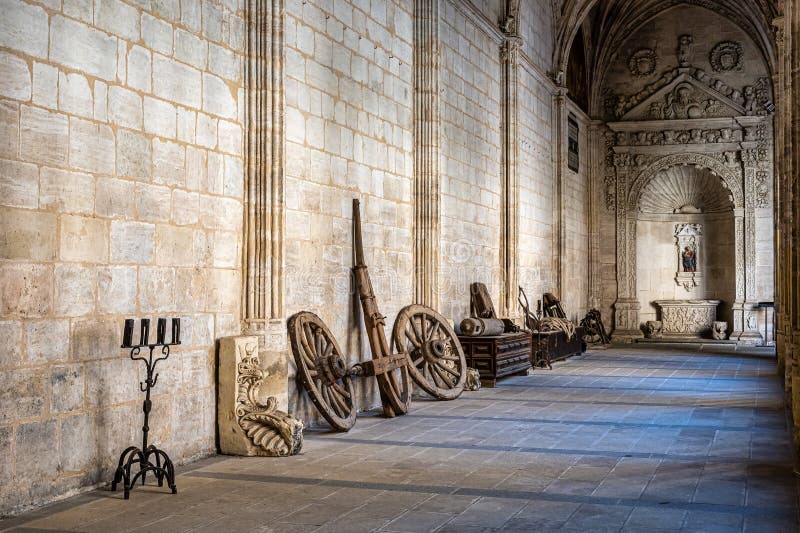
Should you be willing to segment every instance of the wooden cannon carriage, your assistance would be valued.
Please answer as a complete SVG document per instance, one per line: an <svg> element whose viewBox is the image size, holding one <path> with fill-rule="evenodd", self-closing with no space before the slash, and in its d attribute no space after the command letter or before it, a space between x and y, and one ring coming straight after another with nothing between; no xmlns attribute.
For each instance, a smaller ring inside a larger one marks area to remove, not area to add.
<svg viewBox="0 0 800 533"><path fill-rule="evenodd" d="M288 320L288 332L299 378L317 409L333 428L345 432L354 425L356 417L353 378L373 376L377 379L384 415L390 417L406 414L409 410L413 380L418 386L437 399L447 400L457 398L463 390L467 372L464 353L453 329L445 318L433 309L420 305L410 305L401 310L394 325L393 338L394 351L390 350L385 331L385 318L379 311L364 257L361 228L359 200L353 199L355 267L354 272L372 356L372 360L359 362L349 368L338 344L330 330L316 314L306 311L295 314Z"/></svg>

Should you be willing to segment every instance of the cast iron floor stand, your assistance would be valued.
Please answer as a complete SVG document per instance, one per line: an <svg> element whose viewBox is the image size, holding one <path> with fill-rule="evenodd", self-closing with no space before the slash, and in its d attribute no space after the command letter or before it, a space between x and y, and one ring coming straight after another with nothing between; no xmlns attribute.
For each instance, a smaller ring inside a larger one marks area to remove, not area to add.
<svg viewBox="0 0 800 533"><path fill-rule="evenodd" d="M143 486L147 472L153 472L156 478L158 486L162 487L165 479L173 494L177 493L175 478L174 466L168 455L154 445L148 445L148 421L151 408L150 391L157 381L158 375L153 376L154 368L158 362L166 359L169 355L169 344L164 344L161 351L162 355L153 360L153 349L160 345L149 345L144 347L149 348L149 358L138 356L141 346L132 347L130 356L132 360L141 360L145 362L147 369L147 377L145 382L140 384L141 391L146 393L146 398L143 403L144 421L143 428L142 447L130 446L121 454L111 487L111 491L116 491L117 485L122 480L124 491L124 498L128 500L130 492L134 487L139 477ZM132 471L138 464L138 471L132 475Z"/></svg>

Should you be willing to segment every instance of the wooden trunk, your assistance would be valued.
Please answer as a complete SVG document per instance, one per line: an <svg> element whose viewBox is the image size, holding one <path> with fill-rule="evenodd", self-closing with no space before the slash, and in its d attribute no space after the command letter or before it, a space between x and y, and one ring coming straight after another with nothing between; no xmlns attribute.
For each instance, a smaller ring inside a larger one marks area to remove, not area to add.
<svg viewBox="0 0 800 533"><path fill-rule="evenodd" d="M479 371L482 385L489 387L494 387L498 378L510 375L525 372L531 367L530 356L532 348L530 333L520 332L495 336L475 337L459 336L467 361L467 365Z"/></svg>
<svg viewBox="0 0 800 533"><path fill-rule="evenodd" d="M534 367L538 366L545 365L547 361L552 362L560 360L575 355L581 355L585 350L585 345L582 338L585 334L584 327L577 327L574 335L572 339L568 340L566 334L562 331L553 331L538 333L532 333L532 342L533 348L531 354L531 361Z"/></svg>

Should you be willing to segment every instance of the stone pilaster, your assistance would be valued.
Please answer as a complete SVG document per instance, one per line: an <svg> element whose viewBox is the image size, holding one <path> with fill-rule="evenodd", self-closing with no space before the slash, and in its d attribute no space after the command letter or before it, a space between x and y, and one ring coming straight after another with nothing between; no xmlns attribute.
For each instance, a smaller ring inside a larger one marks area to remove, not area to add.
<svg viewBox="0 0 800 533"><path fill-rule="evenodd" d="M642 333L639 327L639 315L640 305L637 298L636 289L636 271L635 267L636 249L636 222L635 213L629 213L628 197L629 177L631 159L622 155L616 155L614 162L616 173L616 236L618 295L614 307L615 314L613 340L617 342L629 342L635 338L641 337Z"/></svg>
<svg viewBox="0 0 800 533"><path fill-rule="evenodd" d="M439 14L439 0L416 0L414 10L414 74L415 78L414 111L414 179L413 184L415 227L414 256L415 267L414 288L415 301L434 308L438 308L439 284L438 275L440 240L440 139L439 63L440 59Z"/></svg>
<svg viewBox="0 0 800 533"><path fill-rule="evenodd" d="M554 292L559 295L563 294L563 273L562 258L566 256L566 243L564 237L564 227L563 206L564 198L563 189L567 160L567 118L568 114L567 107L567 90L563 87L559 87L553 96L552 116L553 120L553 136L555 148L554 153L554 179L553 216L553 234L552 261L554 276Z"/></svg>
<svg viewBox="0 0 800 533"><path fill-rule="evenodd" d="M287 384L288 357L283 308L284 284L283 268L284 248L284 73L284 34L283 30L284 0L248 0L247 16L246 107L247 136L246 141L245 211L243 243L243 332L258 337L259 355L270 371L263 387L280 400L278 407L285 409Z"/></svg>
<svg viewBox="0 0 800 533"><path fill-rule="evenodd" d="M519 237L519 216L518 212L519 200L518 153L519 148L518 129L519 106L518 101L518 87L519 55L522 41L517 35L506 35L500 53L503 76L502 178L501 213L501 229L500 266L505 278L502 288L501 301L501 315L509 317L517 315L518 306L516 301L519 275L519 259L518 255Z"/></svg>
<svg viewBox="0 0 800 533"><path fill-rule="evenodd" d="M750 344L761 344L763 339L758 327L758 312L756 293L756 254L755 247L756 239L755 216L755 177L759 167L758 149L746 149L741 152L744 180L744 195L743 240L736 242L743 244L744 260L744 291L743 300L737 295L737 303L742 302L742 315L743 319L738 337L740 341ZM737 225L737 236L740 234Z"/></svg>

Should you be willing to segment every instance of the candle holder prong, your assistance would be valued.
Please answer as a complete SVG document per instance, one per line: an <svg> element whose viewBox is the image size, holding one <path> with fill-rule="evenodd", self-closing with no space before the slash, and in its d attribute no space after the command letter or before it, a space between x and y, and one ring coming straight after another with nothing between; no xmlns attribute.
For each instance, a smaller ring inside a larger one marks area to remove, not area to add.
<svg viewBox="0 0 800 533"><path fill-rule="evenodd" d="M125 323L122 348L130 349L130 359L144 361L146 368L146 379L139 382L140 390L146 394L143 404L144 422L142 428L142 447L130 446L121 453L110 490L116 491L117 485L123 482L124 498L129 500L129 494L139 479L144 486L147 472L151 472L155 475L158 486L162 487L165 480L173 495L177 493L174 465L167 454L152 444L148 445L149 417L152 405L150 397L152 388L156 385L159 374L154 373L156 365L170 356L170 346L180 345L179 319L173 319L173 342L163 343L165 319L159 319L159 343L153 344L148 343L149 320L145 319L141 332L140 344L132 345L133 320L127 319ZM161 346L161 355L154 356L154 350ZM150 353L146 356L141 354L142 348L147 348ZM138 466L138 471L132 471Z"/></svg>

